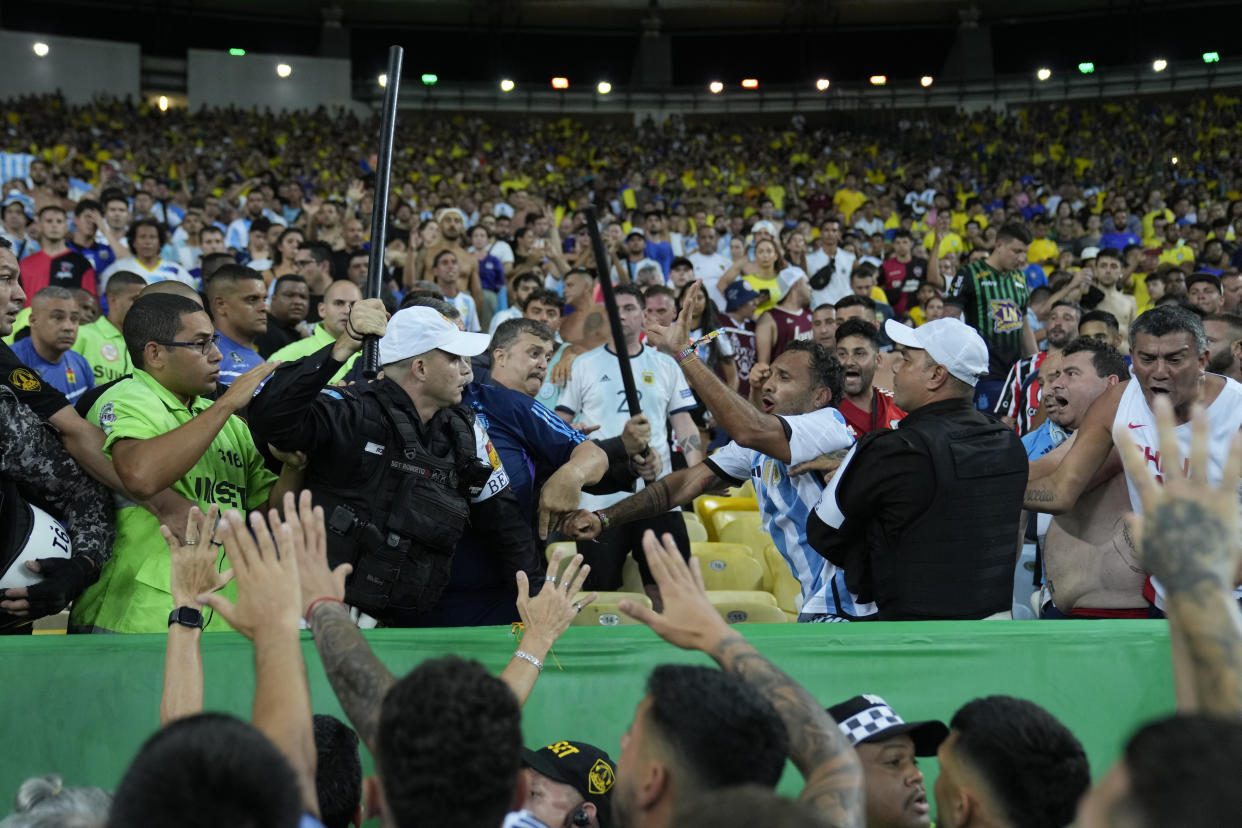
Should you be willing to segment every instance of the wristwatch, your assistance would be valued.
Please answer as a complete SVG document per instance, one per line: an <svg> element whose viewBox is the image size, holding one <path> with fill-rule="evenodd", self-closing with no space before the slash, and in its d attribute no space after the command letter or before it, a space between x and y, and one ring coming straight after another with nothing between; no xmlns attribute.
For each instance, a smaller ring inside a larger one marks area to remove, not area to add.
<svg viewBox="0 0 1242 828"><path fill-rule="evenodd" d="M168 620L168 625L178 624L187 627L203 630L204 624L203 616L200 610L185 606L181 606L173 610L170 614Z"/></svg>

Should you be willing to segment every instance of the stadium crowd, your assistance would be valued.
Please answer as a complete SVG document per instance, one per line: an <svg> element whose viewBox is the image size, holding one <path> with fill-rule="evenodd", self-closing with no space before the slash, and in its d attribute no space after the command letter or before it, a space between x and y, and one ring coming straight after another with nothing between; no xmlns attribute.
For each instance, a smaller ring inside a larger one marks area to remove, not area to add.
<svg viewBox="0 0 1242 828"><path fill-rule="evenodd" d="M34 778L18 794L18 811L74 806L88 825L179 823L345 825L372 807L385 824L579 825L750 824L927 826L931 807L915 757L937 754L936 814L941 825L1087 825L1227 824L1242 806L1212 771L1242 753L1237 485L1242 456L1242 194L1237 183L1238 100L1221 94L1191 101L1032 107L1010 116L929 114L866 131L671 121L665 125L459 117L400 125L384 239L372 238L376 123L334 113L163 112L116 100L75 108L52 96L10 100L0 156L0 356L2 561L0 628L14 635L65 611L70 633L169 631L161 730L143 746L113 798ZM688 530L695 501L734 488L745 493L789 593L788 618L807 623L907 620L1171 618L1180 714L1136 732L1118 766L1092 791L1082 745L1042 707L1006 696L970 700L947 722L907 722L876 695L859 696L827 709L747 643L706 588ZM617 758L574 739L523 752L519 713L555 640L601 595L675 646L705 652L721 669L659 667ZM399 680L372 656L360 628L494 625L524 623L522 645L498 679L463 658L432 659ZM202 711L201 632L237 630L254 642L257 677L253 724ZM333 689L357 732L311 712L297 629L310 628ZM797 807L771 794L787 756L807 779ZM264 796L225 795L200 783L195 767L220 767L221 791L245 784ZM363 798L356 760L359 739L378 760ZM1153 781L1169 766L1194 768L1175 786ZM590 213L598 214L602 248L591 244Z"/></svg>

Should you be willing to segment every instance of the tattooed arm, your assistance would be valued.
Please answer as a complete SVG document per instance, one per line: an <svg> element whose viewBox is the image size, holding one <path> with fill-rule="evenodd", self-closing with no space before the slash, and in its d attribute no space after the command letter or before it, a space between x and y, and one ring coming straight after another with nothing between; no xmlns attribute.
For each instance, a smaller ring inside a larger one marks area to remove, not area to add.
<svg viewBox="0 0 1242 828"><path fill-rule="evenodd" d="M1207 468L1209 447L1207 418L1198 405L1192 419L1190 470L1194 477L1187 477L1178 449L1172 408L1166 399L1158 398L1155 407L1164 471L1163 486L1148 472L1143 454L1127 435L1118 435L1126 468L1142 499L1144 514L1131 522L1146 567L1165 587L1165 611L1169 616L1175 678L1180 691L1190 689L1190 699L1179 697L1179 706L1229 718L1242 715L1242 613L1232 595L1239 563L1238 481L1242 468L1242 438L1235 437L1218 487L1203 480L1203 470Z"/></svg>
<svg viewBox="0 0 1242 828"><path fill-rule="evenodd" d="M340 704L360 737L373 754L376 749L378 726L383 699L396 680L392 674L377 658L342 604L325 602L316 606L309 620L318 652L326 674Z"/></svg>
<svg viewBox="0 0 1242 828"><path fill-rule="evenodd" d="M676 439L682 450L685 459L688 466L692 466L701 462L704 457L703 447L699 431L688 411L671 415L670 420Z"/></svg>
<svg viewBox="0 0 1242 828"><path fill-rule="evenodd" d="M689 468L679 470L656 481L639 492L600 512L610 525L627 523L653 517L689 503L696 497L706 492L733 483L718 475L707 463L699 463ZM586 510L580 510L564 520L560 529L573 540L587 540L598 536L602 530L600 517L597 513Z"/></svg>
<svg viewBox="0 0 1242 828"><path fill-rule="evenodd" d="M682 560L671 539L661 544L649 530L642 540L648 563L660 589L664 606L660 614L628 601L621 602L620 610L646 624L667 641L681 648L699 650L711 656L722 668L753 687L772 704L786 726L791 759L807 781L800 798L832 826L863 827L863 780L860 762L849 743L814 697L745 641L743 637L728 625L708 600L699 568Z"/></svg>

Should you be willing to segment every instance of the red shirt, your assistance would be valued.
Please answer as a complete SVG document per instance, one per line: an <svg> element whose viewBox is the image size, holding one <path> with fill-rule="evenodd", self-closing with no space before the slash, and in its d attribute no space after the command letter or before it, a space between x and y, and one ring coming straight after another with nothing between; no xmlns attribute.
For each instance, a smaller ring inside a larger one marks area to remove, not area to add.
<svg viewBox="0 0 1242 828"><path fill-rule="evenodd" d="M874 430L893 429L907 414L895 405L891 392L873 387L872 412L865 412L846 398L842 398L837 406L856 439Z"/></svg>
<svg viewBox="0 0 1242 828"><path fill-rule="evenodd" d="M915 297L919 288L925 280L925 263L918 259L913 259L909 262L903 263L891 258L884 261L881 266L883 278L881 286L887 295L889 304L895 312L907 312L916 304Z"/></svg>
<svg viewBox="0 0 1242 828"><path fill-rule="evenodd" d="M42 250L23 259L20 264L20 276L22 288L26 296L25 306L29 306L34 295L40 290L49 286L58 286L72 289L81 288L96 296L98 295L95 273L90 261L83 255L71 250L53 258Z"/></svg>

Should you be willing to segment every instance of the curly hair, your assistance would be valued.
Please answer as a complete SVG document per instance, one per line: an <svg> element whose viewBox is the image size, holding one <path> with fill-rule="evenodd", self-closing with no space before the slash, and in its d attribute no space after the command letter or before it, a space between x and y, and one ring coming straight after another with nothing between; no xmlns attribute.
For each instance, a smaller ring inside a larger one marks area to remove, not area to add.
<svg viewBox="0 0 1242 828"><path fill-rule="evenodd" d="M477 661L448 656L423 662L389 690L381 707L376 762L384 794L395 824L469 828L480 825L500 825L512 802L523 755L519 703L506 684L491 674Z"/></svg>
<svg viewBox="0 0 1242 828"><path fill-rule="evenodd" d="M842 399L845 370L832 351L822 344L809 340L794 340L787 345L783 353L798 352L806 352L810 361L809 370L812 383L812 390L820 387L827 388L830 392L830 404L834 405Z"/></svg>

